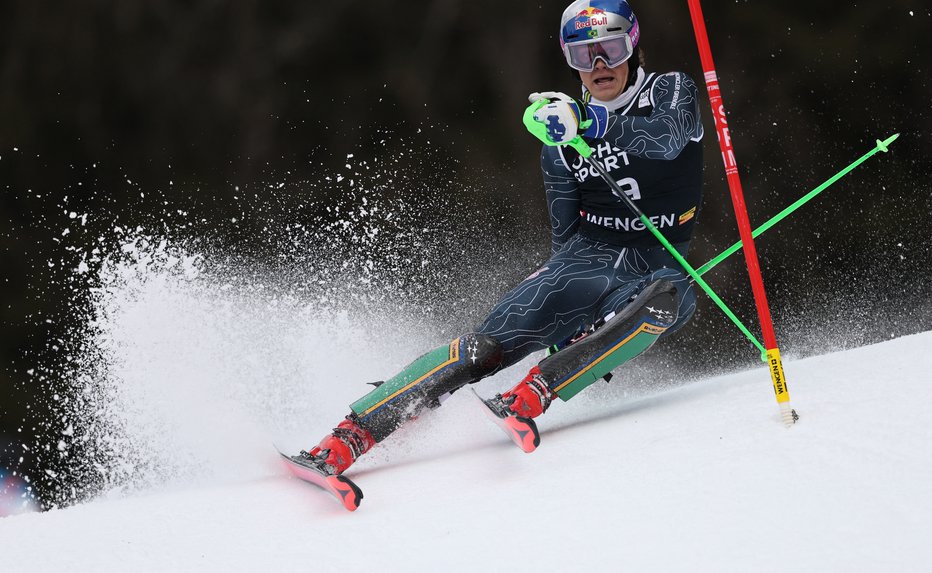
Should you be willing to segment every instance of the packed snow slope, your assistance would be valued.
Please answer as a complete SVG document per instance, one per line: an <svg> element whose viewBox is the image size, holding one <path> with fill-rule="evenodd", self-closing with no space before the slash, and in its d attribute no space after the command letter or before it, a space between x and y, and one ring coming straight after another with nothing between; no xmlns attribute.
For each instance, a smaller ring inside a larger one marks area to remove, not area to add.
<svg viewBox="0 0 932 573"><path fill-rule="evenodd" d="M671 391L626 398L617 392L624 375L567 403L558 403L541 419L542 445L534 454L523 454L486 420L466 391L456 394L442 407L391 437L349 472L366 493L360 510L350 514L324 492L285 475L271 446L256 461L253 447L223 468L230 480L98 500L61 510L0 519L0 570L13 572L110 571L581 571L597 567L615 571L928 571L932 560L932 386L932 331L850 351L786 362L785 369L800 422L790 430L781 426L766 368L699 381ZM510 380L501 376L478 385L481 393L492 393Z"/></svg>

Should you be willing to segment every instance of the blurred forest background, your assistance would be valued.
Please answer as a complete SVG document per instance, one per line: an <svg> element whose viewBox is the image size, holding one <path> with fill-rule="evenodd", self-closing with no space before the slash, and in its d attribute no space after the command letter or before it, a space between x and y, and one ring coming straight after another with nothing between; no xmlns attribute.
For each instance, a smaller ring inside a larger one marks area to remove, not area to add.
<svg viewBox="0 0 932 573"><path fill-rule="evenodd" d="M579 87L562 59L556 32L565 1L516 2L447 0L306 2L123 0L68 2L9 0L0 2L0 310L0 434L8 437L0 467L41 470L19 444L40 430L41 408L35 394L48 389L28 373L59 350L73 301L61 250L62 213L108 213L127 226L146 219L137 199L142 193L161 198L151 208L192 211L207 224L241 216L241 188L286 210L313 193L322 201L347 193L346 183L306 186L376 145L397 157L396 166L451 190L469 189L468 202L492 207L502 228L523 230L531 254L507 280L522 278L547 251L548 231L536 145L519 120L531 91L559 90L577 94ZM898 0L870 2L765 2L705 0L704 8L752 222L757 225L874 147L875 140L902 133L889 154L879 154L797 215L760 239L759 248L780 339L798 355L820 351L819 336L840 320L851 337L832 344L860 344L931 328L929 264L932 91L928 77L932 51L929 2ZM649 71L684 70L703 83L686 1L634 1ZM700 264L738 239L706 98L706 182L704 207L690 259ZM705 300L698 320L664 352L672 357L700 354L698 373L732 366L748 349L738 334L717 342L722 351L709 350L708 323L721 319ZM709 279L750 323L757 324L744 268L737 256ZM264 222L245 220L223 238L232 246L262 242ZM486 269L472 269L479 282Z"/></svg>

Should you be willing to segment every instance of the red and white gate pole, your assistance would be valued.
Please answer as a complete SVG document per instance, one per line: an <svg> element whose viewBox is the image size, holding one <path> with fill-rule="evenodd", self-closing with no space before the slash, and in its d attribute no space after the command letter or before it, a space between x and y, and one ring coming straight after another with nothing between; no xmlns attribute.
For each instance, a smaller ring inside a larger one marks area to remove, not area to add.
<svg viewBox="0 0 932 573"><path fill-rule="evenodd" d="M730 136L724 107L704 20L699 0L688 0L688 2L714 118L716 128L743 248L766 349L764 360L768 363L783 422L788 427L795 423L797 416L791 405L773 325L745 203L733 146Z"/></svg>

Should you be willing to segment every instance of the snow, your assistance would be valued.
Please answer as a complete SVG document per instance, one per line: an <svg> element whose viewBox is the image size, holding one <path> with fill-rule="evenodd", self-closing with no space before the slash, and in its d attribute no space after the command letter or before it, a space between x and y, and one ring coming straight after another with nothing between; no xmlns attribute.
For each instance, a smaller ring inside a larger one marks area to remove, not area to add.
<svg viewBox="0 0 932 573"><path fill-rule="evenodd" d="M800 423L788 430L781 425L767 370L763 367L691 383L672 391L622 398L623 373L610 385L597 385L569 403L558 403L541 419L542 445L531 455L523 454L485 418L467 392L456 393L439 409L392 436L349 472L367 495L358 511L350 513L321 490L286 476L271 445L262 459L230 457L224 482L171 486L113 499L101 499L64 509L0 519L0 555L3 571L277 571L293 569L320 571L577 571L592 568L632 571L927 571L932 554L932 418L929 413L932 331L858 349L785 362L786 376ZM480 393L492 393L509 383L506 375L479 384Z"/></svg>

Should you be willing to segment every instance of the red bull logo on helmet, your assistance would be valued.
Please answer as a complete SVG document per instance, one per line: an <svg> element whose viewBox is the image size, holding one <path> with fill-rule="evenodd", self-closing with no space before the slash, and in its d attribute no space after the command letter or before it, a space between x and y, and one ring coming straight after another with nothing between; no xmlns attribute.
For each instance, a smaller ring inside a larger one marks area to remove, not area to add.
<svg viewBox="0 0 932 573"><path fill-rule="evenodd" d="M606 12L602 9L589 7L576 14L575 29L578 30L595 26L606 25L608 24L608 18Z"/></svg>

